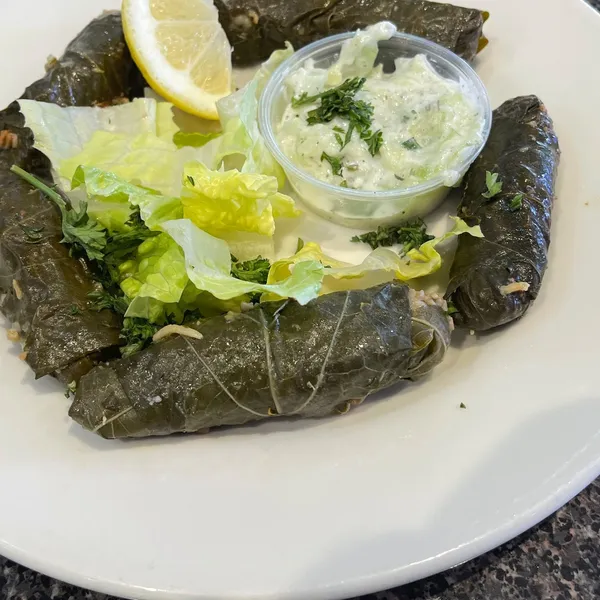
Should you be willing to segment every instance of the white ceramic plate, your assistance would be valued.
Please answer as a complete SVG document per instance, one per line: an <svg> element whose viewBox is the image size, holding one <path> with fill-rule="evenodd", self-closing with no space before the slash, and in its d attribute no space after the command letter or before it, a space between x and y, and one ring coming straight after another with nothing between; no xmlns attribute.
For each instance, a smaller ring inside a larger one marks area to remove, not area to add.
<svg viewBox="0 0 600 600"><path fill-rule="evenodd" d="M106 441L84 432L67 419L67 402L53 380L36 382L5 339L0 340L0 553L60 579L117 595L144 598L314 598L351 596L404 583L442 570L491 549L543 519L600 474L599 249L596 238L600 221L600 78L600 16L579 0L465 0L493 14L485 29L491 43L475 65L489 89L494 107L511 96L530 93L541 95L555 121L563 151L549 270L539 299L523 321L489 336L459 338L444 364L428 380L366 404L342 418L298 423L278 422L212 434L128 443ZM116 6L117 0L4 0L0 44L1 100L4 105L40 74L47 54L56 53L101 9ZM312 237L328 240L326 250L335 251L348 232L329 235L320 221L311 224Z"/></svg>

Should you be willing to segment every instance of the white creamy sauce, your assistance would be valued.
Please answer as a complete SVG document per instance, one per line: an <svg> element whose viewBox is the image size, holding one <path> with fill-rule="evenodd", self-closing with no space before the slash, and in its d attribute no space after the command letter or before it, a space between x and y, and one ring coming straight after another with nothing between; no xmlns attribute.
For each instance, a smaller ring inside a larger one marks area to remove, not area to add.
<svg viewBox="0 0 600 600"><path fill-rule="evenodd" d="M396 59L394 73L384 73L380 67L374 67L378 40L389 39L395 30L389 23L380 23L360 32L343 46L338 61L328 69L318 68L310 59L286 80L289 96L297 99L303 94L314 96L356 77L365 77L366 81L354 95L354 101L363 101L374 107L369 129L372 134L381 130L382 144L375 152L355 129L347 146L341 147L350 122L347 116L336 116L328 122L308 123L309 113L321 107L321 98L295 106L290 102L283 114L276 133L284 153L300 168L320 180L334 185L363 190L389 190L417 185L441 176L446 186L457 184L461 174L458 169L474 147L479 146L482 140L484 121L473 92L461 83L440 77L424 55ZM322 160L324 152L341 166L336 175L328 159Z"/></svg>

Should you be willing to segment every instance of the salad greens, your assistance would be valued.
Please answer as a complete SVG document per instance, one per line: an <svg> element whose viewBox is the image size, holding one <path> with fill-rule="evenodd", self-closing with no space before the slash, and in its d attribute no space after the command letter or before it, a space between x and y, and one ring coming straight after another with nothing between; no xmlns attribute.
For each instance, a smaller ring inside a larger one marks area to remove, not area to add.
<svg viewBox="0 0 600 600"><path fill-rule="evenodd" d="M313 260L300 261L289 277L270 285L241 280L231 275L232 265L230 250L226 242L210 235L197 227L188 218L166 222L163 226L164 230L178 243L184 252L187 274L190 280L199 290L207 291L220 300L229 300L247 294L268 292L276 294L281 297L291 297L296 299L300 304L304 304L318 296L323 276L323 266L320 262Z"/></svg>
<svg viewBox="0 0 600 600"><path fill-rule="evenodd" d="M10 170L24 179L34 187L42 192L57 205L61 213L62 219L63 243L76 245L83 250L90 260L103 258L106 245L106 233L100 224L90 219L87 213L87 206L84 201L78 209L72 208L57 190L48 186L37 178L14 164Z"/></svg>
<svg viewBox="0 0 600 600"><path fill-rule="evenodd" d="M320 290L320 294L352 289L364 289L394 280L407 281L435 273L441 268L442 260L435 247L452 237L468 234L475 237L483 237L479 226L470 227L462 219L451 217L454 222L454 227L442 236L428 240L417 248L412 249L402 256L386 248L376 248L359 265L353 265L339 261L325 255L318 244L308 241L293 257L276 261L271 268L268 279L268 284L287 279L294 265L301 261L312 260L318 261L325 266L323 283ZM274 300L273 295L262 299Z"/></svg>
<svg viewBox="0 0 600 600"><path fill-rule="evenodd" d="M184 170L182 201L184 217L190 219L201 229L219 237L221 233L231 231L249 232L272 237L275 231L275 217L296 217L300 214L291 198L277 191L278 183L275 177L253 173L244 173L234 169L222 172L212 171L200 163L189 163Z"/></svg>
<svg viewBox="0 0 600 600"><path fill-rule="evenodd" d="M61 107L53 104L21 99L19 103L27 126L34 132L36 148L48 157L52 164L54 179L64 191L69 192L72 179L79 165L92 166L104 171L111 172L125 180L148 186L167 195L178 195L180 188L180 177L184 164L190 161L201 161L209 165L214 161L216 139L200 147L178 147L173 140L178 131L173 119L172 104L146 98L136 99L129 103L104 108L94 107Z"/></svg>
<svg viewBox="0 0 600 600"><path fill-rule="evenodd" d="M145 347L160 327L242 310L246 304L290 297L303 305L321 295L340 290L360 289L397 279L405 281L435 272L442 262L435 246L451 236L466 233L480 237L480 230L457 219L453 230L438 239L427 235L422 222L358 237L375 248L360 265L351 265L326 256L315 242L299 243L296 254L273 262L277 220L301 215L291 198L280 191L285 179L282 170L266 149L257 124L258 97L275 67L294 51L290 46L273 54L248 85L218 103L223 132L180 131L175 123L171 104L148 98L113 107L63 107L34 101L20 101L26 123L34 132L36 147L49 157L60 187L51 187L16 166L12 170L45 194L57 205L62 217L63 240L75 254L86 259L99 285L89 296L90 309L109 310L123 318L122 353L126 356ZM339 128L340 143L347 143L355 129L375 155L382 144L381 132L370 132L371 107L353 97L365 82L358 71L337 87L319 95L321 106L313 111L319 120L343 113L349 122L346 130ZM405 256L376 246L403 243ZM342 162L324 154L334 170L342 174ZM26 237L34 244L39 233L31 230ZM344 67L351 71L365 67L358 64ZM310 102L315 98L301 97L295 102Z"/></svg>
<svg viewBox="0 0 600 600"><path fill-rule="evenodd" d="M221 136L223 132L210 132L206 133L196 132L186 132L178 131L173 136L173 142L179 149L187 146L198 148L204 146L209 142Z"/></svg>
<svg viewBox="0 0 600 600"><path fill-rule="evenodd" d="M217 141L216 157L213 166L218 167L229 159L227 166L241 167L242 173L257 173L276 177L281 187L285 184L285 176L283 170L268 151L259 130L258 123L258 100L268 80L275 69L286 59L293 54L294 50L290 44L286 44L286 48L273 52L271 56L260 68L250 83L236 92L218 101L217 108L219 116L223 129L223 134Z"/></svg>

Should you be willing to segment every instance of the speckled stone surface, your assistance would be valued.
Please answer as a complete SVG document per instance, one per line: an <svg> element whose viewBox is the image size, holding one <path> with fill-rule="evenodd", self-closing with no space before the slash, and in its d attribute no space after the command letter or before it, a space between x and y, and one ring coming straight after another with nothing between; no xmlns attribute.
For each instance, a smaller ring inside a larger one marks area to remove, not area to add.
<svg viewBox="0 0 600 600"><path fill-rule="evenodd" d="M354 600L600 600L600 478L571 502L541 524L490 553L441 574L398 588L362 597ZM4 600L114 600L109 596L71 586L30 570L0 556L0 598ZM600 0L587 0L591 5L600 11Z"/></svg>
<svg viewBox="0 0 600 600"><path fill-rule="evenodd" d="M395 589L363 597L359 600L600 600L600 478L582 493L554 515L536 527L492 552L444 573ZM109 596L88 591L64 584L0 558L0 597L6 600L112 600Z"/></svg>

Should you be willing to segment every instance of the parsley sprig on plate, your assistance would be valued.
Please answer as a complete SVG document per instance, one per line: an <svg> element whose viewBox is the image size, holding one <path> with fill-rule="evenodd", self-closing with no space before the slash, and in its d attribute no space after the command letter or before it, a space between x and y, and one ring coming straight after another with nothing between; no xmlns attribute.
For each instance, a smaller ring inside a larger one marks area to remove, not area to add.
<svg viewBox="0 0 600 600"><path fill-rule="evenodd" d="M376 230L351 238L351 242L361 242L369 244L372 249L397 245L402 245L402 253L408 253L411 249L420 247L424 243L435 237L427 233L425 222L421 219L416 219L399 226L393 226L387 227L381 226Z"/></svg>

